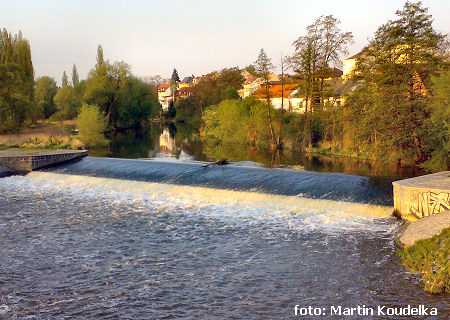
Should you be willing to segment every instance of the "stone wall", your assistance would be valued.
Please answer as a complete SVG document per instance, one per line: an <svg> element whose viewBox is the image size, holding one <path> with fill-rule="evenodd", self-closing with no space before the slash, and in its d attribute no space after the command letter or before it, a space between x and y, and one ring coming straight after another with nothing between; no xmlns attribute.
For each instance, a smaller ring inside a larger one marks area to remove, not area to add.
<svg viewBox="0 0 450 320"><path fill-rule="evenodd" d="M394 205L396 213L403 219L408 220L417 220L429 216L443 212L450 209L450 171L447 171L439 173L393 182L394 198Z"/></svg>
<svg viewBox="0 0 450 320"><path fill-rule="evenodd" d="M65 150L43 151L26 152L5 150L0 152L0 163L8 168L17 172L29 172L37 169L82 157L87 156L87 150Z"/></svg>

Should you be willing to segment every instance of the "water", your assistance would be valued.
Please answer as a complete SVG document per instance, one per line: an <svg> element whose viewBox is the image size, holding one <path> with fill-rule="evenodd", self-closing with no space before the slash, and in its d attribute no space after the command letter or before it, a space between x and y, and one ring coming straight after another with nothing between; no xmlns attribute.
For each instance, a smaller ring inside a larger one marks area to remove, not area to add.
<svg viewBox="0 0 450 320"><path fill-rule="evenodd" d="M214 162L223 159L231 161L251 161L265 167L273 168L282 167L319 172L334 172L347 173L375 177L386 177L398 179L420 175L424 172L416 167L402 167L383 164L373 161L344 157L317 155L306 154L286 147L283 151L266 149L239 143L219 144L211 140L201 138L199 133L182 124L170 124L170 126L162 127L154 125L144 131L135 131L131 130L115 134L110 136L111 142L108 148L89 149L90 156L134 159L141 158L152 158L168 160L179 160L184 162L203 161L210 161Z"/></svg>
<svg viewBox="0 0 450 320"><path fill-rule="evenodd" d="M203 167L198 163L186 164L156 161L97 158L89 157L75 164L0 179L0 318L11 319L166 319L170 318L233 319L294 319L294 305L321 307L329 310L331 306L384 305L389 306L424 305L438 308L439 315L428 319L445 319L450 308L449 295L436 296L423 292L418 277L405 271L395 253L394 233L400 226L399 221L391 217L392 206L388 181L344 174L326 174L292 170L239 167ZM355 316L350 319L374 319L378 317ZM337 319L327 314L322 319Z"/></svg>

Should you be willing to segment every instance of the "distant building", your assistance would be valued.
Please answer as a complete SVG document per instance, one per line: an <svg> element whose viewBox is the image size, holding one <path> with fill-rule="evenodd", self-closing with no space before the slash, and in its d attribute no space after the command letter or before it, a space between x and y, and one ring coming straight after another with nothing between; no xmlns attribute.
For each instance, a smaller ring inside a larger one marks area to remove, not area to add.
<svg viewBox="0 0 450 320"><path fill-rule="evenodd" d="M158 94L158 100L163 110L164 111L168 110L170 104L173 100L174 96L171 89L170 84L162 84L157 88Z"/></svg>
<svg viewBox="0 0 450 320"><path fill-rule="evenodd" d="M353 73L356 68L356 62L358 58L362 55L363 51L361 51L354 55L343 60L343 72L342 76L344 79L348 79Z"/></svg>
<svg viewBox="0 0 450 320"><path fill-rule="evenodd" d="M247 79L243 84L243 88L239 90L238 91L239 96L243 99L254 94L264 83L265 82L263 78L259 78L255 76L250 75ZM280 81L279 77L275 74L270 72L269 76L269 80L271 84L275 84L279 82Z"/></svg>

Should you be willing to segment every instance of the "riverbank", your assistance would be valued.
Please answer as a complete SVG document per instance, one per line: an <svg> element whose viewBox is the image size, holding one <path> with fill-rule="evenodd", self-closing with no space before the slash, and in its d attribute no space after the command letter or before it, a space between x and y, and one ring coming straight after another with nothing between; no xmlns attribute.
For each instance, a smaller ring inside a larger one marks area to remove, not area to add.
<svg viewBox="0 0 450 320"><path fill-rule="evenodd" d="M45 121L40 122L29 128L23 128L19 133L0 134L0 150L4 150L12 148L35 149L83 149L84 145L78 138L76 134L76 121L73 120L55 122Z"/></svg>
<svg viewBox="0 0 450 320"><path fill-rule="evenodd" d="M440 226L425 220L427 218L409 224L404 232L399 239L403 245L408 244L404 249L400 249L397 253L405 267L412 272L421 274L424 290L433 293L450 293L450 279L449 274L450 264L449 260L450 248L450 211L446 213L440 214L430 218L438 219L445 224ZM431 234L436 233L436 229L443 230L430 238L423 239L423 237L427 237ZM441 228L447 224L447 228ZM414 239L420 239L415 242Z"/></svg>

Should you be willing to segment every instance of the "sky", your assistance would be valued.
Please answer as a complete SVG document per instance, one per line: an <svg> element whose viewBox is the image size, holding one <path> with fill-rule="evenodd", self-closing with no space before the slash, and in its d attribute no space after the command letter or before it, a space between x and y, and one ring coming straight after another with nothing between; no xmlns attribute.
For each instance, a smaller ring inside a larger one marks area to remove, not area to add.
<svg viewBox="0 0 450 320"><path fill-rule="evenodd" d="M105 60L126 62L131 65L133 73L138 76L149 76L158 74L165 78L171 76L174 67L182 78L191 75L197 76L226 67L244 67L256 61L260 49L264 48L274 65L279 65L280 56L293 54L293 41L305 34L305 28L319 16L331 14L341 21L340 27L342 31L352 31L355 42L348 47L349 56L359 52L373 36L378 27L391 19L395 19L395 11L403 7L404 1L392 0L345 0L339 1L315 0L225 0L176 0L144 1L94 0L50 1L0 0L0 28L6 28L9 32L16 33L21 30L24 37L30 41L35 76L51 76L60 84L63 71L67 72L70 78L73 64L76 64L81 79L85 79L89 71L95 64L98 44L102 44ZM450 33L450 0L423 0L423 4L434 18L434 28L446 34Z"/></svg>

